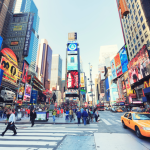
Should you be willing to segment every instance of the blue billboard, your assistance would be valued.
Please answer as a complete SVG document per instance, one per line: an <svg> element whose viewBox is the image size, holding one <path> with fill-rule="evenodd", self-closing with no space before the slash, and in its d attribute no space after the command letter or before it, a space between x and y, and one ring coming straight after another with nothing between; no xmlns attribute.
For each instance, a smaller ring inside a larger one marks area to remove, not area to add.
<svg viewBox="0 0 150 150"><path fill-rule="evenodd" d="M78 70L78 60L77 55L68 55L67 58L67 70Z"/></svg>
<svg viewBox="0 0 150 150"><path fill-rule="evenodd" d="M105 80L106 93L105 96L106 94L106 101L110 101L110 94L109 83L109 79L107 77Z"/></svg>
<svg viewBox="0 0 150 150"><path fill-rule="evenodd" d="M3 41L3 39L0 35L0 49Z"/></svg>
<svg viewBox="0 0 150 150"><path fill-rule="evenodd" d="M128 60L126 51L125 46L120 50L119 54L120 56L120 58L122 69L123 74L124 73L128 70L127 66L128 64Z"/></svg>
<svg viewBox="0 0 150 150"><path fill-rule="evenodd" d="M112 79L116 78L117 76L116 72L115 63L114 59L113 59L110 64L111 68L112 75Z"/></svg>
<svg viewBox="0 0 150 150"><path fill-rule="evenodd" d="M32 90L31 95L30 103L35 103L33 104L37 103L38 91L34 90Z"/></svg>
<svg viewBox="0 0 150 150"><path fill-rule="evenodd" d="M77 54L77 43L68 43L68 45L67 50L68 54Z"/></svg>
<svg viewBox="0 0 150 150"><path fill-rule="evenodd" d="M4 70L0 69L0 85L1 85L3 74Z"/></svg>

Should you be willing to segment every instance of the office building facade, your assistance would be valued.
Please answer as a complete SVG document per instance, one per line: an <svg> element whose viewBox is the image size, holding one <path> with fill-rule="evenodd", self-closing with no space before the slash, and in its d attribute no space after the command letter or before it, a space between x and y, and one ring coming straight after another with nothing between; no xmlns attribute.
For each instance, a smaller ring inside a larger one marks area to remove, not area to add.
<svg viewBox="0 0 150 150"><path fill-rule="evenodd" d="M150 8L149 10L150 5L150 1L148 0L142 0L144 1L138 0L117 0L117 3L119 15L121 22L122 29L123 31L123 35L125 42L127 46L129 58L131 61L140 50L143 46L145 44L150 40L150 19L149 20L150 12ZM124 2L124 6L123 4Z"/></svg>
<svg viewBox="0 0 150 150"><path fill-rule="evenodd" d="M58 90L61 91L61 87L62 75L62 60L59 54L53 54L52 57L52 61L51 76L51 82L50 87L52 90L54 86L55 87L57 91Z"/></svg>
<svg viewBox="0 0 150 150"><path fill-rule="evenodd" d="M51 73L52 57L52 50L50 46L48 45L48 41L46 39L42 39L40 45L39 43L39 48L37 56L36 67L36 71L38 79L42 82L45 88L46 89L50 90L50 85Z"/></svg>

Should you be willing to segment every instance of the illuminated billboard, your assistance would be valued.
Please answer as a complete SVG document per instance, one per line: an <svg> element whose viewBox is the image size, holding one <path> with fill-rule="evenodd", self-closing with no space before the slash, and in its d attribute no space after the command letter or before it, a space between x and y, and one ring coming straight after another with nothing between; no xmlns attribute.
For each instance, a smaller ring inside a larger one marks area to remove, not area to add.
<svg viewBox="0 0 150 150"><path fill-rule="evenodd" d="M150 74L149 71L150 65L150 61L149 56L146 45L144 45L141 49L136 55L129 63L128 65L129 73L130 83L133 84L137 82Z"/></svg>
<svg viewBox="0 0 150 150"><path fill-rule="evenodd" d="M22 82L25 83L26 83L28 74L28 70L29 66L24 60L23 64L22 75Z"/></svg>
<svg viewBox="0 0 150 150"><path fill-rule="evenodd" d="M115 63L114 59L113 59L110 64L111 66L112 78L113 79L117 77L115 65Z"/></svg>
<svg viewBox="0 0 150 150"><path fill-rule="evenodd" d="M125 46L124 46L119 53L120 54L120 58L122 69L123 74L124 73L128 70L127 66L128 64L128 60L126 51Z"/></svg>
<svg viewBox="0 0 150 150"><path fill-rule="evenodd" d="M81 87L85 87L85 74L84 73L80 73L80 83Z"/></svg>
<svg viewBox="0 0 150 150"><path fill-rule="evenodd" d="M78 82L79 78L78 73L77 71L69 71L67 74L67 88L70 89L78 89Z"/></svg>
<svg viewBox="0 0 150 150"><path fill-rule="evenodd" d="M18 46L19 42L17 41L11 41L10 46Z"/></svg>
<svg viewBox="0 0 150 150"><path fill-rule="evenodd" d="M18 99L21 100L19 99L23 100L24 90L25 90L24 86L25 85L21 83L19 89Z"/></svg>
<svg viewBox="0 0 150 150"><path fill-rule="evenodd" d="M115 61L115 65L117 77L121 75L122 74L122 70L120 58L119 52L115 57L114 59Z"/></svg>
<svg viewBox="0 0 150 150"><path fill-rule="evenodd" d="M68 54L77 54L77 43L68 43L67 46L68 44L67 49Z"/></svg>
<svg viewBox="0 0 150 150"><path fill-rule="evenodd" d="M0 35L0 49L3 41L3 39Z"/></svg>
<svg viewBox="0 0 150 150"><path fill-rule="evenodd" d="M68 55L67 58L67 70L78 70L78 60L77 55Z"/></svg>
<svg viewBox="0 0 150 150"><path fill-rule="evenodd" d="M24 97L23 101L30 102L31 93L32 87L31 85L27 84L26 83L25 90Z"/></svg>

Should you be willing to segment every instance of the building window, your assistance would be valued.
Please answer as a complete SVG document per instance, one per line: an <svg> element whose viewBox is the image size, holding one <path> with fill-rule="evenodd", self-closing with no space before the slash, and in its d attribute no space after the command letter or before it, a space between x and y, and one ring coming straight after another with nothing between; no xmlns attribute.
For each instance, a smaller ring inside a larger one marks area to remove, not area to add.
<svg viewBox="0 0 150 150"><path fill-rule="evenodd" d="M138 12L139 16L141 15L141 11L140 8Z"/></svg>
<svg viewBox="0 0 150 150"><path fill-rule="evenodd" d="M133 20L133 26L135 26L135 22Z"/></svg>
<svg viewBox="0 0 150 150"><path fill-rule="evenodd" d="M133 14L131 17L132 21L133 19Z"/></svg>
<svg viewBox="0 0 150 150"><path fill-rule="evenodd" d="M127 29L125 29L126 34L127 33Z"/></svg>
<svg viewBox="0 0 150 150"><path fill-rule="evenodd" d="M134 7L134 2L132 5L133 10L135 6Z"/></svg>
<svg viewBox="0 0 150 150"><path fill-rule="evenodd" d="M139 38L138 33L136 36L137 41Z"/></svg>
<svg viewBox="0 0 150 150"><path fill-rule="evenodd" d="M130 15L128 15L128 19L130 19Z"/></svg>
<svg viewBox="0 0 150 150"><path fill-rule="evenodd" d="M132 25L130 28L131 32L132 30Z"/></svg>
<svg viewBox="0 0 150 150"><path fill-rule="evenodd" d="M136 22L138 19L137 15L135 18Z"/></svg>
<svg viewBox="0 0 150 150"><path fill-rule="evenodd" d="M138 42L138 47L140 47L140 42Z"/></svg>
<svg viewBox="0 0 150 150"><path fill-rule="evenodd" d="M132 37L134 37L134 32L132 32Z"/></svg>
<svg viewBox="0 0 150 150"><path fill-rule="evenodd" d="M129 46L129 50L131 50L130 44Z"/></svg>
<svg viewBox="0 0 150 150"><path fill-rule="evenodd" d="M129 20L129 25L131 25L131 20Z"/></svg>
<svg viewBox="0 0 150 150"><path fill-rule="evenodd" d="M136 10L134 8L134 16L136 14Z"/></svg>
<svg viewBox="0 0 150 150"><path fill-rule="evenodd" d="M126 28L126 24L124 24L125 29Z"/></svg>
<svg viewBox="0 0 150 150"><path fill-rule="evenodd" d="M137 0L134 1L137 2Z"/></svg>
<svg viewBox="0 0 150 150"><path fill-rule="evenodd" d="M148 35L147 31L144 33L146 39L148 36Z"/></svg>
<svg viewBox="0 0 150 150"><path fill-rule="evenodd" d="M143 30L145 30L146 26L145 28L145 24L142 25Z"/></svg>
<svg viewBox="0 0 150 150"><path fill-rule="evenodd" d="M130 52L130 56L132 57L132 52Z"/></svg>
<svg viewBox="0 0 150 150"><path fill-rule="evenodd" d="M136 43L135 37L133 40L134 44Z"/></svg>
<svg viewBox="0 0 150 150"><path fill-rule="evenodd" d="M138 28L140 27L139 21L137 24Z"/></svg>
<svg viewBox="0 0 150 150"><path fill-rule="evenodd" d="M134 0L131 0L131 4L133 1Z"/></svg>
<svg viewBox="0 0 150 150"><path fill-rule="evenodd" d="M135 33L137 32L136 26L134 29Z"/></svg>
<svg viewBox="0 0 150 150"><path fill-rule="evenodd" d="M130 42L132 38L131 37L130 35Z"/></svg>
<svg viewBox="0 0 150 150"><path fill-rule="evenodd" d="M143 21L143 17L141 15L140 21L141 19L141 24Z"/></svg>
<svg viewBox="0 0 150 150"><path fill-rule="evenodd" d="M132 10L130 10L130 14L132 14Z"/></svg>
<svg viewBox="0 0 150 150"><path fill-rule="evenodd" d="M133 47L133 43L131 41L131 47Z"/></svg>
<svg viewBox="0 0 150 150"><path fill-rule="evenodd" d="M130 36L130 31L128 31L128 32Z"/></svg>
<svg viewBox="0 0 150 150"><path fill-rule="evenodd" d="M125 19L123 19L123 22L125 22Z"/></svg>
<svg viewBox="0 0 150 150"><path fill-rule="evenodd" d="M129 25L127 25L127 29L129 29Z"/></svg>
<svg viewBox="0 0 150 150"><path fill-rule="evenodd" d="M132 49L132 53L134 54L134 49Z"/></svg>
<svg viewBox="0 0 150 150"><path fill-rule="evenodd" d="M135 45L135 50L137 50L137 45Z"/></svg>
<svg viewBox="0 0 150 150"><path fill-rule="evenodd" d="M128 21L126 18L126 23L127 25Z"/></svg>
<svg viewBox="0 0 150 150"><path fill-rule="evenodd" d="M128 40L128 33L126 36Z"/></svg>
<svg viewBox="0 0 150 150"><path fill-rule="evenodd" d="M140 36L142 33L141 28L139 31Z"/></svg>
<svg viewBox="0 0 150 150"><path fill-rule="evenodd" d="M143 35L141 38L141 41L143 44L144 40Z"/></svg>
<svg viewBox="0 0 150 150"><path fill-rule="evenodd" d="M130 3L129 2L128 8L130 9L131 5L130 7Z"/></svg>
<svg viewBox="0 0 150 150"><path fill-rule="evenodd" d="M136 7L137 5L137 10L139 8L139 4L137 3Z"/></svg>
<svg viewBox="0 0 150 150"><path fill-rule="evenodd" d="M130 43L128 39L128 45Z"/></svg>

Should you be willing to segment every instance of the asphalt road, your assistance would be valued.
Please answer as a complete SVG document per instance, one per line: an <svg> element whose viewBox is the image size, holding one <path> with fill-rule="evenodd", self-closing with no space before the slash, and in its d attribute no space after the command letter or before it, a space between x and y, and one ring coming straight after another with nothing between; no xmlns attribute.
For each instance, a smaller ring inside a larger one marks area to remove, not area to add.
<svg viewBox="0 0 150 150"><path fill-rule="evenodd" d="M142 150L150 150L150 138L138 139L133 131L129 129L124 129L121 124L120 117L125 113L114 113L107 111L100 111L100 120L98 123L94 122L89 125L84 126L82 123L79 127L77 124L47 124L43 125L37 124L33 128L28 124L21 125L17 125L18 129L17 130L18 133L17 136L12 136L12 131L8 131L4 137L0 137L0 149L3 150L48 150L86 150ZM4 130L6 126L4 124L0 124L0 133Z"/></svg>

